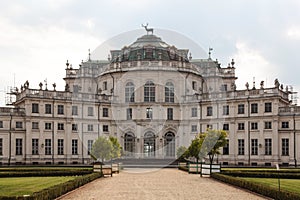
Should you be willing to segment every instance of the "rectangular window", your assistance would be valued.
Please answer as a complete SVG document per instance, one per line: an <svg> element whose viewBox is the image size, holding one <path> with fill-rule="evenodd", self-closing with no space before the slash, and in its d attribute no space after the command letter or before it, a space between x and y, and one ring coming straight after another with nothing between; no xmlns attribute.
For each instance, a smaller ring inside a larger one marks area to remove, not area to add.
<svg viewBox="0 0 300 200"><path fill-rule="evenodd" d="M3 121L0 121L0 128L3 128Z"/></svg>
<svg viewBox="0 0 300 200"><path fill-rule="evenodd" d="M289 139L287 138L282 138L282 156L289 156Z"/></svg>
<svg viewBox="0 0 300 200"><path fill-rule="evenodd" d="M57 148L59 149L57 149L58 155L64 155L64 139L58 139L58 144Z"/></svg>
<svg viewBox="0 0 300 200"><path fill-rule="evenodd" d="M32 139L32 155L38 155L39 153L39 139Z"/></svg>
<svg viewBox="0 0 300 200"><path fill-rule="evenodd" d="M245 112L245 108L244 104L239 104L238 107L238 114L244 114Z"/></svg>
<svg viewBox="0 0 300 200"><path fill-rule="evenodd" d="M32 122L32 129L39 129L39 122Z"/></svg>
<svg viewBox="0 0 300 200"><path fill-rule="evenodd" d="M253 103L252 105L251 103L251 113L258 113L258 104L257 103Z"/></svg>
<svg viewBox="0 0 300 200"><path fill-rule="evenodd" d="M45 114L51 114L52 112L52 108L51 104L45 104Z"/></svg>
<svg viewBox="0 0 300 200"><path fill-rule="evenodd" d="M58 123L58 128L57 126L58 130L64 130L64 123Z"/></svg>
<svg viewBox="0 0 300 200"><path fill-rule="evenodd" d="M282 128L289 128L289 122L285 121L286 122L282 122Z"/></svg>
<svg viewBox="0 0 300 200"><path fill-rule="evenodd" d="M72 142L72 155L77 155L78 153L78 140L77 139L73 139Z"/></svg>
<svg viewBox="0 0 300 200"><path fill-rule="evenodd" d="M108 117L109 116L108 112L108 108L103 108L102 113L103 117Z"/></svg>
<svg viewBox="0 0 300 200"><path fill-rule="evenodd" d="M152 119L153 115L152 108L147 108L146 111L146 118L148 119Z"/></svg>
<svg viewBox="0 0 300 200"><path fill-rule="evenodd" d="M271 102L267 102L266 104L265 102L265 112L272 112L272 103Z"/></svg>
<svg viewBox="0 0 300 200"><path fill-rule="evenodd" d="M192 125L191 128L192 133L193 132L197 132L197 125Z"/></svg>
<svg viewBox="0 0 300 200"><path fill-rule="evenodd" d="M238 123L238 130L245 130L245 124L243 123Z"/></svg>
<svg viewBox="0 0 300 200"><path fill-rule="evenodd" d="M62 115L64 114L64 105L58 105L58 107L57 114Z"/></svg>
<svg viewBox="0 0 300 200"><path fill-rule="evenodd" d="M93 131L93 124L88 124L88 131Z"/></svg>
<svg viewBox="0 0 300 200"><path fill-rule="evenodd" d="M32 113L39 113L39 104L35 103L32 103Z"/></svg>
<svg viewBox="0 0 300 200"><path fill-rule="evenodd" d="M16 128L23 128L23 123L19 121L17 121L16 124Z"/></svg>
<svg viewBox="0 0 300 200"><path fill-rule="evenodd" d="M22 146L22 139L17 138L16 141L16 155L22 155L23 151L21 150L23 149Z"/></svg>
<svg viewBox="0 0 300 200"><path fill-rule="evenodd" d="M87 154L90 155L92 149L93 141L94 140L90 140L86 141L88 142L87 146L87 150L88 150Z"/></svg>
<svg viewBox="0 0 300 200"><path fill-rule="evenodd" d="M77 132L78 130L78 125L76 124L72 124L72 130L73 132Z"/></svg>
<svg viewBox="0 0 300 200"><path fill-rule="evenodd" d="M51 155L52 153L52 148L50 147L52 147L51 143L51 139L45 139L45 155Z"/></svg>
<svg viewBox="0 0 300 200"><path fill-rule="evenodd" d="M192 115L192 117L197 117L197 108L193 108L191 109Z"/></svg>
<svg viewBox="0 0 300 200"><path fill-rule="evenodd" d="M107 82L105 80L103 83L103 90L107 90Z"/></svg>
<svg viewBox="0 0 300 200"><path fill-rule="evenodd" d="M0 154L2 157L3 153L3 138L0 138Z"/></svg>
<svg viewBox="0 0 300 200"><path fill-rule="evenodd" d="M78 107L76 106L72 106L72 115L76 115L74 116L78 115Z"/></svg>
<svg viewBox="0 0 300 200"><path fill-rule="evenodd" d="M258 128L258 123L256 122L252 122L251 125L251 130L257 130Z"/></svg>
<svg viewBox="0 0 300 200"><path fill-rule="evenodd" d="M265 140L265 155L272 155L272 139L268 138L266 139Z"/></svg>
<svg viewBox="0 0 300 200"><path fill-rule="evenodd" d="M103 125L103 132L108 132L109 130L109 129L108 125Z"/></svg>
<svg viewBox="0 0 300 200"><path fill-rule="evenodd" d="M167 108L167 120L173 120L173 108Z"/></svg>
<svg viewBox="0 0 300 200"><path fill-rule="evenodd" d="M88 107L88 116L94 116L94 108L92 107Z"/></svg>
<svg viewBox="0 0 300 200"><path fill-rule="evenodd" d="M245 144L244 139L238 139L238 155L244 155L245 153Z"/></svg>
<svg viewBox="0 0 300 200"><path fill-rule="evenodd" d="M227 91L227 84L222 84L220 90L223 91Z"/></svg>
<svg viewBox="0 0 300 200"><path fill-rule="evenodd" d="M212 106L208 106L207 109L207 116L212 116L213 114L213 107Z"/></svg>
<svg viewBox="0 0 300 200"><path fill-rule="evenodd" d="M192 88L193 90L197 90L197 82L196 81L192 81Z"/></svg>
<svg viewBox="0 0 300 200"><path fill-rule="evenodd" d="M132 118L132 108L127 108L126 111L126 118L127 120L131 120Z"/></svg>
<svg viewBox="0 0 300 200"><path fill-rule="evenodd" d="M229 140L225 140L228 141L226 143L223 147L223 155L229 155Z"/></svg>
<svg viewBox="0 0 300 200"><path fill-rule="evenodd" d="M223 115L229 115L229 105L225 105L224 107L223 105Z"/></svg>
<svg viewBox="0 0 300 200"><path fill-rule="evenodd" d="M53 128L51 126L52 124L48 122L46 122L45 125L45 130L51 130Z"/></svg>
<svg viewBox="0 0 300 200"><path fill-rule="evenodd" d="M272 122L268 121L264 123L264 129L272 129Z"/></svg>
<svg viewBox="0 0 300 200"><path fill-rule="evenodd" d="M223 124L223 130L228 131L229 129L229 124L225 123L227 124Z"/></svg>
<svg viewBox="0 0 300 200"><path fill-rule="evenodd" d="M251 139L251 155L258 155L258 139Z"/></svg>

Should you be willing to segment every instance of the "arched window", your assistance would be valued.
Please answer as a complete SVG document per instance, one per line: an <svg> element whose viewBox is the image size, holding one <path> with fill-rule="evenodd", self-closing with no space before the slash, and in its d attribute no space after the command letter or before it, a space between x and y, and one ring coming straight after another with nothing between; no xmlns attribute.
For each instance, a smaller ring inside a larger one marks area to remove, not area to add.
<svg viewBox="0 0 300 200"><path fill-rule="evenodd" d="M146 132L144 136L144 156L147 157L154 157L155 155L155 137L154 133L150 132Z"/></svg>
<svg viewBox="0 0 300 200"><path fill-rule="evenodd" d="M135 97L134 89L135 91L135 87L133 83L132 82L128 82L125 87L125 102L134 102L135 100L134 95Z"/></svg>
<svg viewBox="0 0 300 200"><path fill-rule="evenodd" d="M126 133L124 137L124 151L126 152L124 152L126 156L133 156L133 155L135 151L135 138L133 134L131 133Z"/></svg>
<svg viewBox="0 0 300 200"><path fill-rule="evenodd" d="M165 86L165 102L174 102L174 87L173 83L169 82L167 82Z"/></svg>
<svg viewBox="0 0 300 200"><path fill-rule="evenodd" d="M147 81L145 85L144 86L144 102L155 102L155 86L153 82L151 81Z"/></svg>
<svg viewBox="0 0 300 200"><path fill-rule="evenodd" d="M165 152L165 156L168 157L174 157L175 155L175 137L174 133L170 132L167 132L165 135L164 148Z"/></svg>

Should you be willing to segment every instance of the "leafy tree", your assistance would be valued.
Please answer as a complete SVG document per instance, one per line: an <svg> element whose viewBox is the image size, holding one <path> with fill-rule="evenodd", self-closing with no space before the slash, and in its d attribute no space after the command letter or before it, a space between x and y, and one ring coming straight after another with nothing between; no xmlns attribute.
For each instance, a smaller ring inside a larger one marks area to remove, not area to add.
<svg viewBox="0 0 300 200"><path fill-rule="evenodd" d="M121 156L121 152L122 148L119 142L118 143L118 139L115 137L110 136L109 139L112 145L112 158L119 158Z"/></svg>
<svg viewBox="0 0 300 200"><path fill-rule="evenodd" d="M92 157L94 157L98 159L101 159L102 162L104 162L104 160L107 160L111 158L113 149L113 146L110 140L105 137L101 136L95 141L92 147L91 152Z"/></svg>
<svg viewBox="0 0 300 200"><path fill-rule="evenodd" d="M176 154L178 159L181 160L183 160L186 156L187 152L187 148L184 146L180 146L177 150Z"/></svg>
<svg viewBox="0 0 300 200"><path fill-rule="evenodd" d="M186 157L192 157L196 158L197 162L198 163L200 156L200 152L203 140L203 134L199 134L195 136L187 150Z"/></svg>

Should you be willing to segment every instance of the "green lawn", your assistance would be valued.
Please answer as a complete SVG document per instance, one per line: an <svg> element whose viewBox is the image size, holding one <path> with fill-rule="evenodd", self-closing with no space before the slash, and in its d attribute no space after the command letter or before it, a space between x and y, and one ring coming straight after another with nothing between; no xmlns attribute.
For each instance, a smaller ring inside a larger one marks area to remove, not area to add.
<svg viewBox="0 0 300 200"><path fill-rule="evenodd" d="M296 193L300 195L300 180L298 179L280 179L280 186L281 190L285 190L287 191ZM242 178L240 179L246 180L251 182L260 183L258 184L269 186L274 188L278 188L278 179L268 178Z"/></svg>
<svg viewBox="0 0 300 200"><path fill-rule="evenodd" d="M0 178L0 196L17 196L30 195L33 193L49 187L75 179L76 177L70 176L72 177L31 177L11 178Z"/></svg>

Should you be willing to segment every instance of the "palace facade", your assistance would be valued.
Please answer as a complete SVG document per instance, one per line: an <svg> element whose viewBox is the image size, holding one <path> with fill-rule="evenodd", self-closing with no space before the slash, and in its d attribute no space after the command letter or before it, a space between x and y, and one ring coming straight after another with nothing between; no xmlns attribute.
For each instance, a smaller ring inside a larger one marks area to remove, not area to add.
<svg viewBox="0 0 300 200"><path fill-rule="evenodd" d="M159 37L153 34L148 34L142 36L130 45L124 47L120 50L112 50L108 60L93 60L89 57L87 61L81 63L79 69L75 69L66 62L65 91L56 91L55 83L50 90L42 84L34 88L28 81L20 88L16 88L12 93L17 97L12 107L0 107L0 161L1 165L14 164L90 164L92 160L89 154L93 143L99 136L112 136L117 137L123 149L123 158L176 158L176 149L181 146L188 146L197 133L205 132L207 128L216 129L222 129L228 131L228 145L223 147L217 161L225 165L259 165L270 166L275 164L296 165L300 157L300 108L293 104L290 97L291 91L280 84L278 80L274 80L274 87L265 88L262 81L258 87L245 84L245 89L237 90L236 86L235 63L233 59L227 67L222 67L220 63L209 58L205 59L195 59L190 56L187 49L180 49L166 43Z"/></svg>

